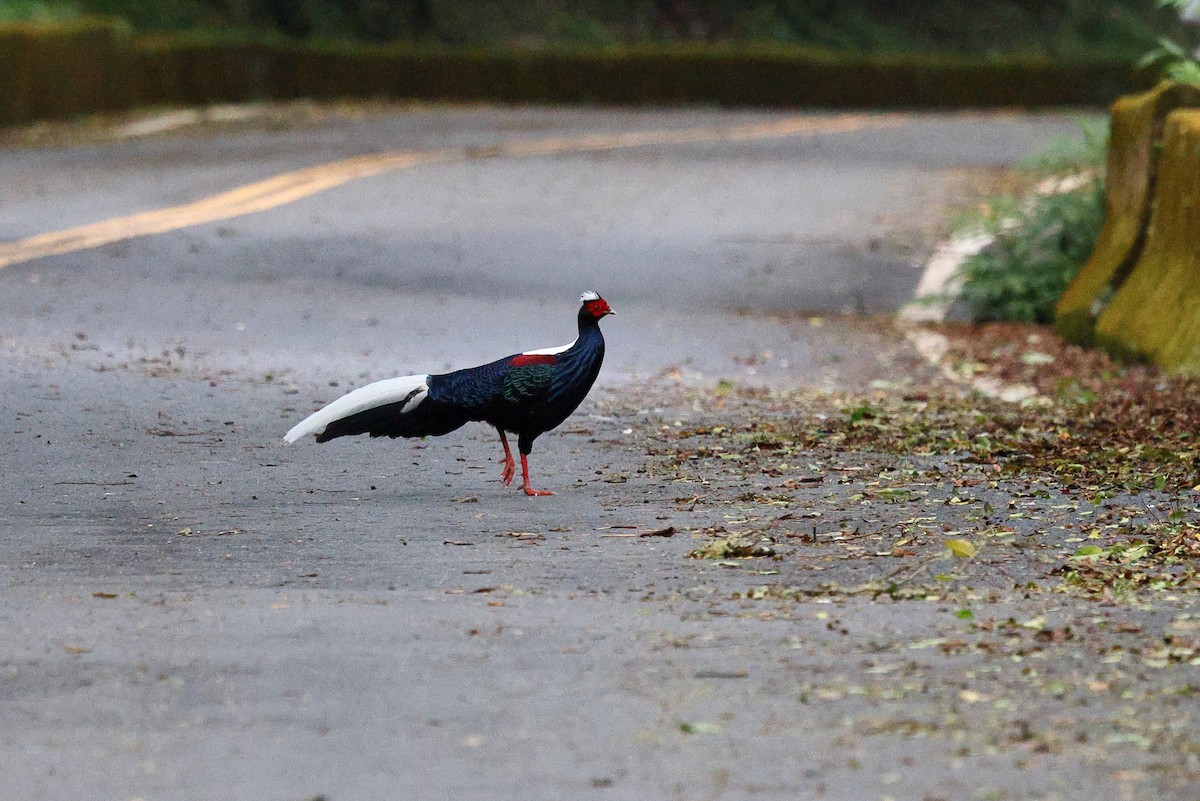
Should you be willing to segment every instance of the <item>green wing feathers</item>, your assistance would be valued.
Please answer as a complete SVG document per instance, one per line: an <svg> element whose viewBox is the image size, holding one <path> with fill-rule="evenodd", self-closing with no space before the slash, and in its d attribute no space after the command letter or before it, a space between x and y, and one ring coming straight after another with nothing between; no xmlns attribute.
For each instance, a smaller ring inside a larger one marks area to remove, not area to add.
<svg viewBox="0 0 1200 801"><path fill-rule="evenodd" d="M548 391L554 376L556 368L552 365L541 364L512 367L503 378L502 393L505 400L515 404L523 403L544 396Z"/></svg>

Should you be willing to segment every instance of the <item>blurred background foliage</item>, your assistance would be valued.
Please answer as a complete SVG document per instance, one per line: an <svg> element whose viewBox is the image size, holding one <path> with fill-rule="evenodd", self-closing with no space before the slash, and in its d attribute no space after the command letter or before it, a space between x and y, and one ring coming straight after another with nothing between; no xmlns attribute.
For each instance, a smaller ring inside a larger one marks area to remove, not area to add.
<svg viewBox="0 0 1200 801"><path fill-rule="evenodd" d="M612 45L639 42L760 42L879 53L950 52L967 54L1020 53L1050 56L1077 56L1095 54L1141 56L1161 39L1188 40L1177 10L1144 0L721 0L0 0L0 21L59 21L96 13L122 18L136 31L194 30L277 34L296 39L346 40L478 46Z"/></svg>

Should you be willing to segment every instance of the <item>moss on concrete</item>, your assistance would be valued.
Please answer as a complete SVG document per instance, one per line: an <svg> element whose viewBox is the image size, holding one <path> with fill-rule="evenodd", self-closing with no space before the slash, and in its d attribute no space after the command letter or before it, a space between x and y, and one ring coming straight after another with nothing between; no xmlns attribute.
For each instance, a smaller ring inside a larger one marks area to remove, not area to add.
<svg viewBox="0 0 1200 801"><path fill-rule="evenodd" d="M302 45L277 41L237 41L172 37L137 44L141 76L174 75L165 82L182 102L201 102L215 98L322 96L384 96L396 98L505 102L651 104L676 103L714 103L725 106L895 108L1036 107L1106 103L1119 94L1137 87L1139 77L1120 59L1058 59L1017 56L990 58L963 56L877 55L780 48L679 45L535 50L489 49L471 50L333 45Z"/></svg>
<svg viewBox="0 0 1200 801"><path fill-rule="evenodd" d="M1143 83L1122 57L1047 58L863 53L762 46L642 45L607 48L509 49L460 49L301 43L273 38L166 35L134 37L112 21L86 20L66 26L0 26L0 125L143 105L190 104L313 97L352 97L528 103L705 104L770 107L905 108L1035 107L1103 104Z"/></svg>
<svg viewBox="0 0 1200 801"><path fill-rule="evenodd" d="M1172 371L1200 374L1200 240L1196 237L1200 231L1200 111L1182 110L1169 114L1164 129L1154 204L1141 257L1096 323L1096 342L1113 351L1136 355Z"/></svg>
<svg viewBox="0 0 1200 801"><path fill-rule="evenodd" d="M1150 216L1152 191L1157 177L1158 153L1164 122L1168 114L1177 108L1200 106L1200 88L1164 82L1148 92L1118 99L1112 106L1110 146L1107 159L1106 218L1092 253L1057 304L1055 326L1063 337L1080 345L1092 342L1099 305L1107 292L1118 289L1140 254Z"/></svg>
<svg viewBox="0 0 1200 801"><path fill-rule="evenodd" d="M133 87L130 79L131 37L124 25L109 19L85 19L52 26L12 24L0 26L0 126L40 119L69 117L79 114L128 108L133 100Z"/></svg>

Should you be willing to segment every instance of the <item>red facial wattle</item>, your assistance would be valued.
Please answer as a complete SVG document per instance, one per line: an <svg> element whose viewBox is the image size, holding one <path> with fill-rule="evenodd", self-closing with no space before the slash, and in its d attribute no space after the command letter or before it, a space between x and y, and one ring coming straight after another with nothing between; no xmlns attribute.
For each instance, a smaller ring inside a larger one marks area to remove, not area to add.
<svg viewBox="0 0 1200 801"><path fill-rule="evenodd" d="M603 297L598 299L585 302L585 306L591 315L598 319L606 315L615 314Z"/></svg>

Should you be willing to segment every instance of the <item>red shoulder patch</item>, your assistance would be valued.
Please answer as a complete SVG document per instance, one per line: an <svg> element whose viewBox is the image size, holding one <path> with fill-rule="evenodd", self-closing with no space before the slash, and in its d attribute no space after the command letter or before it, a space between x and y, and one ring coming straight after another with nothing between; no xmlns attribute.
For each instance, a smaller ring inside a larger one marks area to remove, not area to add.
<svg viewBox="0 0 1200 801"><path fill-rule="evenodd" d="M510 365L512 367L517 367L533 365L555 365L559 362L557 356L550 354L520 354L512 358Z"/></svg>

